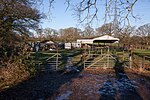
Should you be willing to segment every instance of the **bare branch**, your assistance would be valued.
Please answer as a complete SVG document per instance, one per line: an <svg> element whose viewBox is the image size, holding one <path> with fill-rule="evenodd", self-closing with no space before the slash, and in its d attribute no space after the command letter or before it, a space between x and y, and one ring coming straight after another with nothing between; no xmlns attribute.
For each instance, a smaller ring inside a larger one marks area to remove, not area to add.
<svg viewBox="0 0 150 100"><path fill-rule="evenodd" d="M78 5L77 3L77 10L76 10L78 14L78 19L80 23L85 22L86 19L87 23L91 23L94 19L97 19L98 8L97 7L97 0L89 0L85 1L87 0L82 0L81 3L80 1Z"/></svg>
<svg viewBox="0 0 150 100"><path fill-rule="evenodd" d="M133 12L133 8L136 3L138 0L109 0L80 0L75 2L77 3L73 3L76 1L74 0L64 0L67 5L65 12L66 11L67 11L71 5L72 4L74 5L73 9L75 12L75 14L78 19L79 23L83 23L83 22L87 21L87 23L93 23L91 22L99 17L97 15L99 11L98 7L99 9L98 5L99 6L98 2L106 1L105 2L105 13L104 18L105 16L104 23L107 23L108 19L110 21L114 16L114 2L117 2L117 10L118 14L117 12L118 19L119 21L119 17L120 18L124 20L128 20L129 15L130 15L134 18L136 18L136 16L134 16ZM49 12L53 6L54 2L58 0L49 0ZM124 19L122 18L124 15ZM42 0L41 0L39 1L44 1ZM109 18L109 19L106 18L110 17Z"/></svg>
<svg viewBox="0 0 150 100"><path fill-rule="evenodd" d="M69 9L71 0L66 0L65 3L67 3L67 7L65 11L65 12Z"/></svg>
<svg viewBox="0 0 150 100"><path fill-rule="evenodd" d="M55 0L49 0L49 7L51 8Z"/></svg>

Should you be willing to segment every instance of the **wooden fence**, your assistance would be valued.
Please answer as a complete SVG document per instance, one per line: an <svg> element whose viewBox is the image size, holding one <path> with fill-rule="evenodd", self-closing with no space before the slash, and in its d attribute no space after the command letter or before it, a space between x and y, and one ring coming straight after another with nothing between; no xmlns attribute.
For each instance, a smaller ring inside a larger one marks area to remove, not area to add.
<svg viewBox="0 0 150 100"><path fill-rule="evenodd" d="M150 71L150 57L148 56L142 55L144 56L133 54L132 57L132 68L144 70L146 70Z"/></svg>

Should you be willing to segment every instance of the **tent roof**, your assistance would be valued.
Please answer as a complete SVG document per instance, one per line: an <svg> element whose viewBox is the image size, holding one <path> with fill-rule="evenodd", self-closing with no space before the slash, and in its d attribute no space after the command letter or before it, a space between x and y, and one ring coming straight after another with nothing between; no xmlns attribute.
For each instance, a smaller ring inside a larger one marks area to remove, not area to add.
<svg viewBox="0 0 150 100"><path fill-rule="evenodd" d="M93 40L91 39L77 39L78 44L79 43L86 44L93 44Z"/></svg>
<svg viewBox="0 0 150 100"><path fill-rule="evenodd" d="M52 41L47 41L46 44L54 44L54 42Z"/></svg>
<svg viewBox="0 0 150 100"><path fill-rule="evenodd" d="M119 39L118 38L114 38L114 37L107 35L102 36L97 38L94 38L93 41L94 42L107 43L113 43L117 41L119 41Z"/></svg>

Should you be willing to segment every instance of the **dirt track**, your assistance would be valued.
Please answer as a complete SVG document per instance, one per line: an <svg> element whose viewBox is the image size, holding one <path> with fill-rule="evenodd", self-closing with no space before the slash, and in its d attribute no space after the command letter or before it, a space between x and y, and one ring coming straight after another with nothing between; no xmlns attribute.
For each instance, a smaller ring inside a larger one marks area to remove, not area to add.
<svg viewBox="0 0 150 100"><path fill-rule="evenodd" d="M93 70L92 68L92 71L90 70L83 71L78 77L73 79L69 82L66 83L61 86L57 92L53 97L54 100L54 98L57 100L67 100L65 99L74 100L100 100L98 99L103 100L150 100L150 81L149 79L142 76L131 73L119 73L121 78L116 77L116 75L112 70L108 71L102 71Z"/></svg>
<svg viewBox="0 0 150 100"><path fill-rule="evenodd" d="M20 84L12 88L5 90L1 91L0 96L0 100L51 100L102 100L150 100L150 78L148 77L142 76L137 74L131 73L122 72L121 70L117 71L115 71L119 69L110 69L105 70L99 69L92 69L88 70L83 70L82 72L78 73L63 74L62 72L42 73L35 77Z"/></svg>

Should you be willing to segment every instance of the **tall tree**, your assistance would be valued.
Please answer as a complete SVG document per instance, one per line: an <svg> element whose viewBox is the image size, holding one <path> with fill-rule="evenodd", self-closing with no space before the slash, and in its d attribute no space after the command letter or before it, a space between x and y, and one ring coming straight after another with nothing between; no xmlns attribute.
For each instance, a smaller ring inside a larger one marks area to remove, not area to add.
<svg viewBox="0 0 150 100"><path fill-rule="evenodd" d="M143 25L139 27L138 27L137 31L137 35L146 36L150 36L150 23Z"/></svg>
<svg viewBox="0 0 150 100"><path fill-rule="evenodd" d="M149 23L142 26L138 27L137 31L136 29L136 34L142 37L141 40L142 38L142 44L149 45L150 43L150 24Z"/></svg>
<svg viewBox="0 0 150 100"><path fill-rule="evenodd" d="M92 27L88 26L86 27L85 28L83 32L83 37L91 37L95 36L94 31L94 29Z"/></svg>
<svg viewBox="0 0 150 100"><path fill-rule="evenodd" d="M38 26L39 21L40 23L40 18L42 17L38 10L32 8L32 2L29 0L1 0L0 3L0 36L0 45L1 49L5 49L6 47L15 46L17 42L19 43L24 40L24 39L30 35L30 30L33 30L37 28Z"/></svg>
<svg viewBox="0 0 150 100"><path fill-rule="evenodd" d="M80 36L81 30L73 27L69 27L71 28L62 29L61 28L59 32L60 34L60 38L61 38L63 42L71 42L76 41L79 37L80 39Z"/></svg>
<svg viewBox="0 0 150 100"><path fill-rule="evenodd" d="M1 6L0 13L1 11L0 16L0 29L1 35L4 34L5 34L6 37L9 37L10 34L16 34L25 35L23 36L29 35L30 32L29 29L34 29L38 27L39 20L41 17L41 16L37 10L32 8L31 7L29 3L29 1L25 0L1 0L0 3L0 8Z"/></svg>
<svg viewBox="0 0 150 100"><path fill-rule="evenodd" d="M105 24L100 27L96 28L96 34L97 36L106 35L107 34L108 35L112 35L113 29L112 28L113 24L112 23L109 23Z"/></svg>
<svg viewBox="0 0 150 100"><path fill-rule="evenodd" d="M119 33L120 43L126 45L127 46L128 44L128 46L132 44L136 44L137 43L134 43L138 41L133 41L133 37L132 39L133 36L137 38L135 35L135 27L127 26L123 29L122 30L120 35ZM134 40L135 40L135 39L134 38Z"/></svg>
<svg viewBox="0 0 150 100"><path fill-rule="evenodd" d="M45 38L46 38L54 42L58 41L58 37L59 33L58 34L57 30L50 28L45 28L47 29L43 29L44 34Z"/></svg>

